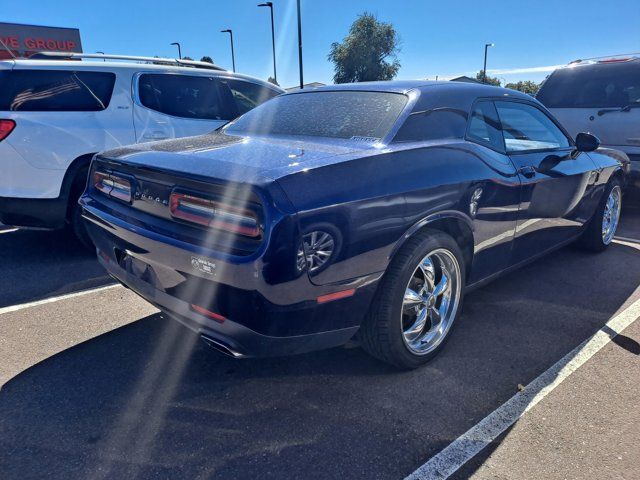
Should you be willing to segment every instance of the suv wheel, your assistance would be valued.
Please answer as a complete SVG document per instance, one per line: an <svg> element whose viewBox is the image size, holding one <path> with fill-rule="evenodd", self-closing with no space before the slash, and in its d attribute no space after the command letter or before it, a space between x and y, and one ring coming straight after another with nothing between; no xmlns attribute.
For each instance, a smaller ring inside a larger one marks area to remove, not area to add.
<svg viewBox="0 0 640 480"><path fill-rule="evenodd" d="M69 195L68 218L69 225L73 233L85 248L93 251L95 248L87 232L84 219L82 217L82 207L77 203L84 190L87 181L88 169L81 169L75 178Z"/></svg>
<svg viewBox="0 0 640 480"><path fill-rule="evenodd" d="M415 368L427 362L441 351L460 312L463 299L465 273L462 252L453 238L439 231L425 230L407 243L395 257L382 279L367 317L361 328L362 345L371 355L401 368Z"/></svg>

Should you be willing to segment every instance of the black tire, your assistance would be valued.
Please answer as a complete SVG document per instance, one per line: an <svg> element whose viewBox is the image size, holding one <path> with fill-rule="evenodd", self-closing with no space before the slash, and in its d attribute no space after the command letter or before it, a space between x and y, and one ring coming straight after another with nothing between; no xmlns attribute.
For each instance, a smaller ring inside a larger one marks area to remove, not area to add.
<svg viewBox="0 0 640 480"><path fill-rule="evenodd" d="M95 246L89 236L85 225L85 221L82 217L82 208L77 202L78 199L76 199L76 204L72 206L72 211L70 221L70 226L75 237L79 240L83 247L91 251L95 250Z"/></svg>
<svg viewBox="0 0 640 480"><path fill-rule="evenodd" d="M89 236L86 228L85 221L82 217L82 208L79 204L78 201L86 186L87 181L88 169L84 168L78 172L70 189L69 197L68 212L67 216L70 228L72 232L82 245L89 250L95 250L95 247Z"/></svg>
<svg viewBox="0 0 640 480"><path fill-rule="evenodd" d="M412 369L420 366L429 361L442 350L452 331L460 314L464 296L465 278L465 267L461 249L452 237L440 231L425 229L408 241L395 256L381 280L372 304L359 332L362 347L371 355L385 362L403 369ZM459 295L456 309L452 316L451 326L435 349L425 354L417 354L408 348L403 336L402 311L405 292L416 268L423 258L432 252L445 250L451 253L457 262L459 269Z"/></svg>
<svg viewBox="0 0 640 480"><path fill-rule="evenodd" d="M613 190L617 188L620 193L620 202L622 202L621 183L619 179L615 178L608 183L594 214L588 225L576 244L582 248L594 252L602 252L608 247L611 241L605 242L602 231L603 222L607 201Z"/></svg>

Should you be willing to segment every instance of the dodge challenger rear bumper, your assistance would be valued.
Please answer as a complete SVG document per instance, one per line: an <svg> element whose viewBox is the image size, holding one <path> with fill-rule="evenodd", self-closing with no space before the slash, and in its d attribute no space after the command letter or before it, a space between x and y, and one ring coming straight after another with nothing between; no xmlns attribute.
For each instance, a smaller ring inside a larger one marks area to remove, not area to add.
<svg viewBox="0 0 640 480"><path fill-rule="evenodd" d="M311 283L306 273L282 283L265 280L262 274L265 265L260 257L236 262L229 259L222 260L198 250L189 250L154 232L130 225L85 201L83 217L87 220L87 230L97 248L99 260L111 276L175 319L202 336L208 343L233 356L269 356L286 355L333 347L346 343L357 331L372 299L379 275L362 277L340 284L317 286Z"/></svg>

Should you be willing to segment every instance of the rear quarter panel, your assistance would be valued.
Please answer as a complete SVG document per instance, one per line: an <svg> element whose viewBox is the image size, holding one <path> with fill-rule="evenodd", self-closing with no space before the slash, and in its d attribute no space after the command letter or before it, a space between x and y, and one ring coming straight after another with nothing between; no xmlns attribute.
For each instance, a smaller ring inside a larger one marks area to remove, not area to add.
<svg viewBox="0 0 640 480"><path fill-rule="evenodd" d="M290 175L278 180L298 212L301 232L312 231L315 226L330 223L340 232L340 248L329 267L310 277L315 284L340 282L357 277L384 271L398 246L423 223L428 223L430 218L455 217L466 223L472 232L474 245L470 247L472 251L477 249L475 275L486 276L505 262L513 233L519 200L519 181L513 165L506 158L486 148L460 141L452 142L435 142L395 146L371 155ZM483 188L483 200L476 216L472 218L469 209L470 196L476 188ZM490 259L499 258L502 263L491 263ZM493 238L494 244L487 244Z"/></svg>

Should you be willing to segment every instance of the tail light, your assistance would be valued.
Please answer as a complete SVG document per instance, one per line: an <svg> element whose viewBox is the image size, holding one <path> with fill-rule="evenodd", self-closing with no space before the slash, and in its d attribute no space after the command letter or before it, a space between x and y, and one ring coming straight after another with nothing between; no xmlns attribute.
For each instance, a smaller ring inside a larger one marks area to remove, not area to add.
<svg viewBox="0 0 640 480"><path fill-rule="evenodd" d="M93 184L95 188L104 194L123 201L126 202L131 202L132 198L132 188L130 180L113 174L109 174L105 172L95 171L93 175Z"/></svg>
<svg viewBox="0 0 640 480"><path fill-rule="evenodd" d="M251 237L257 237L261 234L258 219L255 213L249 210L212 200L183 193L173 192L170 197L170 212L173 217L205 226L216 228Z"/></svg>
<svg viewBox="0 0 640 480"><path fill-rule="evenodd" d="M4 120L0 120L0 141L4 140L14 129L16 125L15 121L13 120L3 119Z"/></svg>

